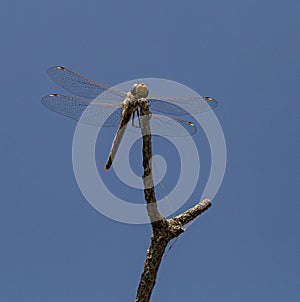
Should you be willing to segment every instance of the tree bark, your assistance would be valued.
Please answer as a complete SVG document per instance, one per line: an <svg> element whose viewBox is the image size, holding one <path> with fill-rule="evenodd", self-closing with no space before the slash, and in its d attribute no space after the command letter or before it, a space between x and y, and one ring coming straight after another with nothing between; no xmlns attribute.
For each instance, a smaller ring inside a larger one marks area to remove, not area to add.
<svg viewBox="0 0 300 302"><path fill-rule="evenodd" d="M152 227L152 233L150 246L147 251L146 258L144 265L144 269L140 279L135 302L149 302L155 284L158 271L162 258L169 241L178 236L184 232L183 226L197 217L211 207L211 203L209 199L205 199L192 208L173 218L167 219L160 215L158 211L157 206L152 175L152 166L151 162L152 158L152 148L150 122L151 114L149 110L148 101L145 99L140 99L140 122L143 139L143 163L144 173L143 177L144 187L144 193L147 206L148 215L150 219Z"/></svg>

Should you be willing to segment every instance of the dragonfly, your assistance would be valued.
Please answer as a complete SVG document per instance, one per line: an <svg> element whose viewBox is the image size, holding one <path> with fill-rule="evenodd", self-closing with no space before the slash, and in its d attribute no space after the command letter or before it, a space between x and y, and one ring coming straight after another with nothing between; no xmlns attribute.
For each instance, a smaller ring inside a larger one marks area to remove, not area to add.
<svg viewBox="0 0 300 302"><path fill-rule="evenodd" d="M139 117L139 100L146 97L151 111L150 122L151 133L164 136L179 136L194 135L197 131L196 126L191 122L178 117L190 114L189 112L198 113L217 108L218 103L214 98L197 96L181 97L148 96L148 87L143 83L134 84L131 88L130 92L125 92L110 86L89 79L67 68L60 66L49 67L47 72L49 76L55 83L78 97L69 96L53 93L42 98L42 104L51 110L80 122L96 126L109 127L119 127L107 162L104 169L109 169L123 137L125 129L135 132L140 128ZM132 125L128 126L130 118L132 121Z"/></svg>

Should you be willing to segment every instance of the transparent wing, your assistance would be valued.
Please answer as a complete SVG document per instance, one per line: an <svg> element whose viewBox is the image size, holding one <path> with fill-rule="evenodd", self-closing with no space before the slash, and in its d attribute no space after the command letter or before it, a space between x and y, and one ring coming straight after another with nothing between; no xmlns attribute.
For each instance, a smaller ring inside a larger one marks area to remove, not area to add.
<svg viewBox="0 0 300 302"><path fill-rule="evenodd" d="M187 136L195 134L197 130L196 126L191 122L184 120L156 114L151 114L150 125L152 135L156 135L172 137L176 137ZM130 132L135 132L141 135L141 129L138 127L139 123L138 118L135 114L134 122L135 128L132 124L132 121L128 123L127 130L132 131Z"/></svg>
<svg viewBox="0 0 300 302"><path fill-rule="evenodd" d="M46 96L42 99L42 103L49 109L63 115L78 121L92 125L98 126L102 124L103 127L118 127L122 116L122 107L119 105L99 102L93 102L84 99L56 94L51 94ZM151 131L152 135L173 136L186 136L195 134L197 130L194 124L188 121L156 114L152 114L150 119ZM132 121L128 122L127 130L140 134L142 129L138 128L139 122L136 114L133 122L134 126L132 125Z"/></svg>
<svg viewBox="0 0 300 302"><path fill-rule="evenodd" d="M196 114L215 109L218 105L218 102L214 98L210 97L194 97L170 98L157 96L149 98L150 109L163 113L166 113L171 115L180 116L186 115L192 113Z"/></svg>
<svg viewBox="0 0 300 302"><path fill-rule="evenodd" d="M122 108L120 105L98 102L92 102L88 100L77 98L56 94L51 94L42 98L42 103L49 109L63 115L71 118L77 121L82 117L81 122L97 126L103 124L104 127L118 127L122 113Z"/></svg>
<svg viewBox="0 0 300 302"><path fill-rule="evenodd" d="M197 129L195 125L191 122L184 120L179 119L157 114L152 114L150 122L151 132L153 134L165 136L183 136L192 135L196 133Z"/></svg>
<svg viewBox="0 0 300 302"><path fill-rule="evenodd" d="M48 74L55 83L74 94L82 97L94 99L105 91L105 98L107 102L117 104L123 99L124 99L126 94L122 91L116 89L101 83L93 81L62 66L56 66L48 68ZM210 97L182 97L172 98L160 96L154 96L149 99L149 103L152 110L173 115L180 116L188 114L188 112L199 113L213 109L217 107L218 103L216 100Z"/></svg>
<svg viewBox="0 0 300 302"><path fill-rule="evenodd" d="M164 116L162 115L152 114L150 122L151 132L154 135L159 135L163 136L176 137L192 135L196 133L197 129L195 125L191 122L185 120Z"/></svg>
<svg viewBox="0 0 300 302"><path fill-rule="evenodd" d="M88 98L94 99L95 98L105 91L108 91L107 95L110 95L109 99L113 100L115 98L119 99L121 96L124 100L125 93L112 88L104 84L95 82L64 67L59 66L55 66L49 68L47 72L51 79L57 84L67 90L73 94L83 97Z"/></svg>

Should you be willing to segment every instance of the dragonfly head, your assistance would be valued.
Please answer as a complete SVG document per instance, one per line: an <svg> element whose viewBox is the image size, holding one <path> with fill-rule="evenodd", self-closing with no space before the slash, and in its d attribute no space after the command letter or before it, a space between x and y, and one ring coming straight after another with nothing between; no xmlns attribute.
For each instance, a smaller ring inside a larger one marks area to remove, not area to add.
<svg viewBox="0 0 300 302"><path fill-rule="evenodd" d="M131 92L134 97L139 98L145 98L147 97L149 92L147 87L144 83L140 83L138 84L134 84L131 88Z"/></svg>

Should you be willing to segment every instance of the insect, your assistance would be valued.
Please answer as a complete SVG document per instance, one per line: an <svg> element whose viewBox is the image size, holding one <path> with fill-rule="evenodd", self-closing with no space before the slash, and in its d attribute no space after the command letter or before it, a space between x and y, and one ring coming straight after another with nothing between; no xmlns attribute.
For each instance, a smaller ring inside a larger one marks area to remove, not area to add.
<svg viewBox="0 0 300 302"><path fill-rule="evenodd" d="M143 83L139 83L132 86L130 92L124 92L101 83L93 81L62 66L56 66L48 69L48 74L53 81L71 93L81 98L56 94L49 94L42 99L42 103L49 109L78 121L97 126L102 125L102 127L119 127L108 161L105 168L109 169L122 139L125 129L135 132L139 130L139 100L142 98L147 98L151 114L150 124L152 133L164 136L178 136L193 135L197 131L195 125L191 122L177 117L187 115L191 112L195 113L199 113L216 108L218 103L213 97L182 97L172 98L161 96L148 96L148 87ZM128 123L131 118L132 124Z"/></svg>

